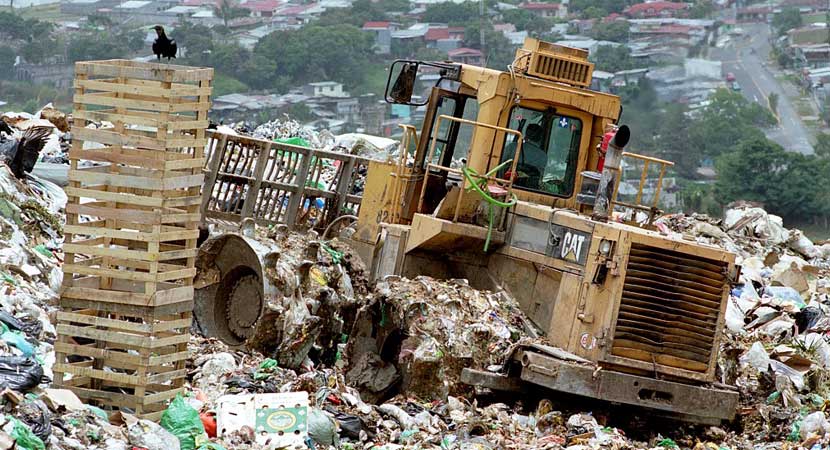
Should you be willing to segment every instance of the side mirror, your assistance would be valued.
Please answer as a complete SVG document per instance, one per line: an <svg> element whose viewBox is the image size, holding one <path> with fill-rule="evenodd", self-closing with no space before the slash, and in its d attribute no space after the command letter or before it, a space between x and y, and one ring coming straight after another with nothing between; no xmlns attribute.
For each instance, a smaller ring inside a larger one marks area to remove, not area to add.
<svg viewBox="0 0 830 450"><path fill-rule="evenodd" d="M401 67L400 71L394 83L388 91L387 98L392 100L392 103L399 104L410 104L411 102L418 70L418 63L413 63L405 62L401 64L393 64L392 69L394 70L396 65Z"/></svg>

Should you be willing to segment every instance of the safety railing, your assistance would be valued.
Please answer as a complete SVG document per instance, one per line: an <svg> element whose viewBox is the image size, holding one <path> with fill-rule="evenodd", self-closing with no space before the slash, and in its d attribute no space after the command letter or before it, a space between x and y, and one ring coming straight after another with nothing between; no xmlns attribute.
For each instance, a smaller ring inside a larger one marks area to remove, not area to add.
<svg viewBox="0 0 830 450"><path fill-rule="evenodd" d="M389 222L394 223L400 223L403 211L403 195L410 184L423 176L415 173L414 166L408 166L408 161L410 153L410 146L417 145L418 139L416 128L410 125L400 125L404 132L399 147L398 160L394 170L391 174L394 180L392 188L392 203Z"/></svg>
<svg viewBox="0 0 830 450"><path fill-rule="evenodd" d="M639 183L635 197L634 203L623 202L617 199L619 188L621 182L622 174L619 174L616 178L616 184L614 190L613 198L611 202L611 206L621 206L627 208L644 211L648 213L648 222L649 226L660 211L657 207L658 206L663 179L667 168L673 166L674 162L648 156L627 152L622 152L623 159L628 158L639 160L643 162ZM660 170L651 204L649 205L641 204L644 190L647 184L648 174L650 164L659 164Z"/></svg>
<svg viewBox="0 0 830 450"><path fill-rule="evenodd" d="M323 228L340 214L357 214L362 199L364 182L369 159L359 156L302 147L243 136L238 136L209 131L206 152L205 181L201 211L203 218L222 222L239 223L246 218L252 218L260 224L284 223L291 227L304 227Z"/></svg>
<svg viewBox="0 0 830 450"><path fill-rule="evenodd" d="M504 163L484 174L479 174L465 165L459 169L444 166L429 162L426 166L425 175L417 211L422 211L428 183L428 179L433 171L457 174L462 181L462 187L459 191L454 209L452 221L457 223L465 191L476 190L481 195L486 195L491 198L489 194L490 187L497 186L504 190L505 198L510 199L513 195L513 176L509 179L498 178L494 174L505 167ZM515 175L518 160L520 159L523 136L521 132L506 128L445 115L440 115L435 123L435 130L441 130L441 120L447 120L479 128L484 128L517 136L517 146L513 159L509 162L511 169L507 172ZM445 147L436 155L435 150L438 136L436 132L432 139L428 155L439 156L436 161L442 161ZM507 218L502 216L502 223L498 227L503 229L503 220ZM492 159L492 148L488 159ZM485 187L489 190L483 192ZM465 182L470 183L468 187Z"/></svg>

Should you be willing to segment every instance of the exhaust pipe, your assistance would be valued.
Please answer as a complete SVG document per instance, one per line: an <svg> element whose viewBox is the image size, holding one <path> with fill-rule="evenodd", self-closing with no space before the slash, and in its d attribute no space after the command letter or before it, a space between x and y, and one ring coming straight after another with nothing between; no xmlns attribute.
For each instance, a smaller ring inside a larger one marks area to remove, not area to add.
<svg viewBox="0 0 830 450"><path fill-rule="evenodd" d="M616 131L608 146L603 169L599 183L593 210L592 219L603 222L607 221L613 211L610 204L616 184L616 179L620 171L620 164L624 147L628 144L630 137L630 129L625 125L621 125Z"/></svg>

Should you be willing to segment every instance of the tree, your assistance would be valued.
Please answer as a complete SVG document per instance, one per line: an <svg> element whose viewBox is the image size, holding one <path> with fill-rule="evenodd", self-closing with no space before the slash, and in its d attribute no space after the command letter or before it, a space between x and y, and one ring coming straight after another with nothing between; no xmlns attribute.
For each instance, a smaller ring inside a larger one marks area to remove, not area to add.
<svg viewBox="0 0 830 450"><path fill-rule="evenodd" d="M603 18L609 15L607 10L593 6L592 6L585 9L581 14L584 19L593 19L598 20Z"/></svg>
<svg viewBox="0 0 830 450"><path fill-rule="evenodd" d="M87 16L87 22L90 26L95 28L102 27L108 30L112 28L114 24L112 20L109 16L104 15L95 13Z"/></svg>
<svg viewBox="0 0 830 450"><path fill-rule="evenodd" d="M254 50L254 55L260 57L259 61L270 60L277 68L269 74L263 74L265 79L257 80L256 85L275 83L285 77L298 85L314 81L331 80L341 82L350 87L357 85L366 75L373 52L373 39L355 26L343 24L328 26L312 24L297 30L280 31L270 34L259 41ZM255 87L255 83L247 82L250 86Z"/></svg>
<svg viewBox="0 0 830 450"><path fill-rule="evenodd" d="M229 22L234 19L250 16L250 10L238 6L238 4L233 0L220 0L217 4L213 6L214 15L222 19L224 27L228 27Z"/></svg>
<svg viewBox="0 0 830 450"><path fill-rule="evenodd" d="M821 158L830 158L830 134L826 133L821 133L817 135L817 141L814 150L817 156Z"/></svg>
<svg viewBox="0 0 830 450"><path fill-rule="evenodd" d="M479 16L479 7L477 2L466 1L462 3L447 2L434 4L428 6L422 16L422 22L439 23L444 23L458 25L466 25Z"/></svg>
<svg viewBox="0 0 830 450"><path fill-rule="evenodd" d="M569 6L569 10L576 13L584 13L587 9L594 8L604 11L606 15L612 13L621 13L627 7L633 4L642 2L642 0L572 0Z"/></svg>
<svg viewBox="0 0 830 450"><path fill-rule="evenodd" d="M769 107L773 114L777 114L777 109L779 98L778 94L774 92L771 92L768 96L768 101Z"/></svg>
<svg viewBox="0 0 830 450"><path fill-rule="evenodd" d="M0 79L12 79L14 72L14 64L16 56L15 50L11 48L6 46L0 45Z"/></svg>
<svg viewBox="0 0 830 450"><path fill-rule="evenodd" d="M704 19L710 17L714 13L715 9L713 2L710 0L697 0L691 8L689 12L689 17L695 19Z"/></svg>
<svg viewBox="0 0 830 450"><path fill-rule="evenodd" d="M784 35L789 30L800 27L803 23L803 21L799 9L795 7L789 7L784 9L773 17L772 24L777 31L779 35Z"/></svg>
<svg viewBox="0 0 830 450"><path fill-rule="evenodd" d="M723 205L738 200L756 201L763 203L769 208L775 207L775 199L779 195L778 191L783 187L784 175L787 169L788 155L779 145L763 137L759 136L741 143L734 152L724 154L717 159L716 166L719 177L715 185L715 195Z"/></svg>
<svg viewBox="0 0 830 450"><path fill-rule="evenodd" d="M500 70L506 70L507 66L513 63L515 57L516 47L502 33L495 30L490 22L484 22L484 30L485 44L483 49L486 65L487 67ZM478 22L473 22L465 28L465 33L464 46L467 47L481 50L480 33L480 28Z"/></svg>
<svg viewBox="0 0 830 450"><path fill-rule="evenodd" d="M630 26L628 21L622 20L616 20L604 25L600 26L593 27L593 37L596 39L623 43L629 41L629 30Z"/></svg>
<svg viewBox="0 0 830 450"><path fill-rule="evenodd" d="M590 59L595 63L596 69L612 73L624 70L634 69L636 64L634 60L631 56L631 50L627 47L623 45L601 45L590 55Z"/></svg>
<svg viewBox="0 0 830 450"><path fill-rule="evenodd" d="M185 49L183 61L198 66L210 65L211 61L211 56L215 45L211 29L203 25L186 22L178 27L175 31L175 37L180 49Z"/></svg>
<svg viewBox="0 0 830 450"><path fill-rule="evenodd" d="M552 23L548 20L523 9L510 9L512 10L507 10L502 13L502 19L507 23L513 24L517 30L525 30L531 33L538 33L547 32L552 28Z"/></svg>

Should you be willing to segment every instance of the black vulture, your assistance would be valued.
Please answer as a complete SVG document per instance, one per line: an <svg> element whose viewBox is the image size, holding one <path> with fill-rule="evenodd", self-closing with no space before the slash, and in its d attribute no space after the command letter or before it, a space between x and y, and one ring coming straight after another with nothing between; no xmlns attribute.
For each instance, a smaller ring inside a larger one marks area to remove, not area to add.
<svg viewBox="0 0 830 450"><path fill-rule="evenodd" d="M152 45L152 51L159 61L162 57L167 58L168 62L172 58L176 58L177 50L177 45L175 40L168 38L163 27L159 25L157 25L151 29L155 30L157 34L157 38Z"/></svg>
<svg viewBox="0 0 830 450"><path fill-rule="evenodd" d="M34 127L29 129L18 139L13 138L5 141L0 142L0 159L8 166L15 177L19 179L23 179L26 173L30 173L38 160L41 152L52 133L52 129L45 127Z"/></svg>

